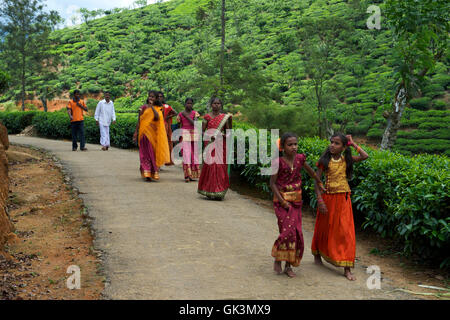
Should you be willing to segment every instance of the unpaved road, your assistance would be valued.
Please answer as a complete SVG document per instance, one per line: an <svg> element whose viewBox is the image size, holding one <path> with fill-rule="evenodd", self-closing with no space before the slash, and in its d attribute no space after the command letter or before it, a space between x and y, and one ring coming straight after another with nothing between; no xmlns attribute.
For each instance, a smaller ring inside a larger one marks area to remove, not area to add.
<svg viewBox="0 0 450 320"><path fill-rule="evenodd" d="M296 278L290 279L284 275L275 275L272 269L273 260L269 253L278 233L275 215L272 210L262 207L230 190L223 202L205 200L196 193L196 183L184 183L181 167L164 167L159 182L146 183L140 178L138 152L112 148L107 152L101 151L99 145L87 145L88 152L71 152L71 142L50 140L30 137L9 136L10 143L34 146L48 150L59 158L72 177L74 186L80 191L80 195L94 220L92 226L95 232L95 248L103 252L104 271L107 279L104 295L106 299L335 299L416 299L416 297L399 292L393 292L393 288L382 281L381 290L368 290L366 283L368 276L365 269L357 263L354 271L358 281L350 282L343 277L342 270L325 263L324 267L315 267L310 250L312 233L304 231L305 253Z"/></svg>

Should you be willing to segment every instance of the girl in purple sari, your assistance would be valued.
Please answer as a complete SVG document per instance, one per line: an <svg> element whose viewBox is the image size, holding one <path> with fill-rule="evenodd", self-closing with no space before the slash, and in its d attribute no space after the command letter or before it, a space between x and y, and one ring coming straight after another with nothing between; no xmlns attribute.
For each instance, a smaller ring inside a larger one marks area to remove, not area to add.
<svg viewBox="0 0 450 320"><path fill-rule="evenodd" d="M302 219L301 215L302 203L301 176L301 169L304 168L310 177L317 181L318 185L323 187L321 182L312 169L306 162L306 156L303 154L297 154L297 138L295 134L287 133L281 137L279 148L283 155L273 161L272 168L278 170L271 176L270 185L274 195L273 201L275 213L278 219L279 235L272 248L272 255L275 259L274 265L274 269L277 274L283 273L281 263L285 261L285 268L284 272L290 277L295 277L295 274L290 266L299 267L303 255L304 247L304 243L302 231Z"/></svg>

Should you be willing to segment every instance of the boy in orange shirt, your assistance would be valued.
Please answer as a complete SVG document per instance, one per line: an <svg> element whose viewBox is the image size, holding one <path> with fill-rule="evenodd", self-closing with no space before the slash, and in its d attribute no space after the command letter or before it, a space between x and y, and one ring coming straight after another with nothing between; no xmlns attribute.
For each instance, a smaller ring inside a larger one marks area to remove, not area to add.
<svg viewBox="0 0 450 320"><path fill-rule="evenodd" d="M87 112L88 110L85 103L80 97L80 90L74 90L73 95L73 99L69 103L67 109L68 114L71 122L72 136L72 151L76 151L78 146L77 145L77 141L78 135L80 138L80 151L87 151L87 148L85 148L85 140L84 119L83 112Z"/></svg>

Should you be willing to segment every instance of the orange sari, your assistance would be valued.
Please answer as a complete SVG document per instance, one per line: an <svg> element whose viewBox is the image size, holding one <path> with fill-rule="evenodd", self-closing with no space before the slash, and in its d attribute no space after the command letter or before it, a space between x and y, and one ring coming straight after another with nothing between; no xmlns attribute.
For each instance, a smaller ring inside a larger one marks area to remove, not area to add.
<svg viewBox="0 0 450 320"><path fill-rule="evenodd" d="M354 267L356 248L355 232L352 207L350 195L351 194L345 174L346 166L344 158L341 158L338 162L330 161L328 169L326 172L326 187L327 193L322 195L324 201L328 211L328 214L322 214L317 209L315 228L311 248L312 254L321 256L328 262L338 267Z"/></svg>
<svg viewBox="0 0 450 320"><path fill-rule="evenodd" d="M155 108L159 115L159 120L154 122L154 113L151 107L143 106L142 109L142 113L140 117L139 130L139 147L141 150L141 145L143 145L145 137L148 140L154 153L154 159L148 159L153 162L156 162L152 165L158 169L163 165L168 162L170 162L170 155L169 148L162 109L156 105Z"/></svg>

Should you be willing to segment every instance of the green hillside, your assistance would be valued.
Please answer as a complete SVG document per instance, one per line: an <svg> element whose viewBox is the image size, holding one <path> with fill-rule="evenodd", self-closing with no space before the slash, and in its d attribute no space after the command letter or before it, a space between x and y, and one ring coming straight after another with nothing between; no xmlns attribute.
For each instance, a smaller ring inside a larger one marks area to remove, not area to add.
<svg viewBox="0 0 450 320"><path fill-rule="evenodd" d="M304 135L318 135L315 126L317 116L313 85L307 71L312 62L309 44L320 36L327 44L329 69L325 71L326 79L323 85L324 101L328 106L327 113L335 129L370 138L375 142L380 140L386 124L383 113L392 100L394 89L393 57L390 32L385 28L369 30L366 25L368 5L377 4L382 8L382 1L296 0L235 0L227 2L225 89L225 101L229 107L239 105L235 110L246 110L249 119L261 125L283 126ZM96 93L104 89L110 90L116 98L128 97L116 100L119 109L131 110L139 106L148 89L162 89L178 109L186 96L193 96L197 109L204 110L208 99L218 88L220 35L220 12L219 1L197 0L173 0L106 16L75 28L60 29L52 34L56 52L66 56L67 62L60 74L51 84L63 92L78 87L85 93ZM421 93L411 101L411 108L407 111L395 149L405 153L444 153L450 156L449 97L448 56L445 56L422 86Z"/></svg>

